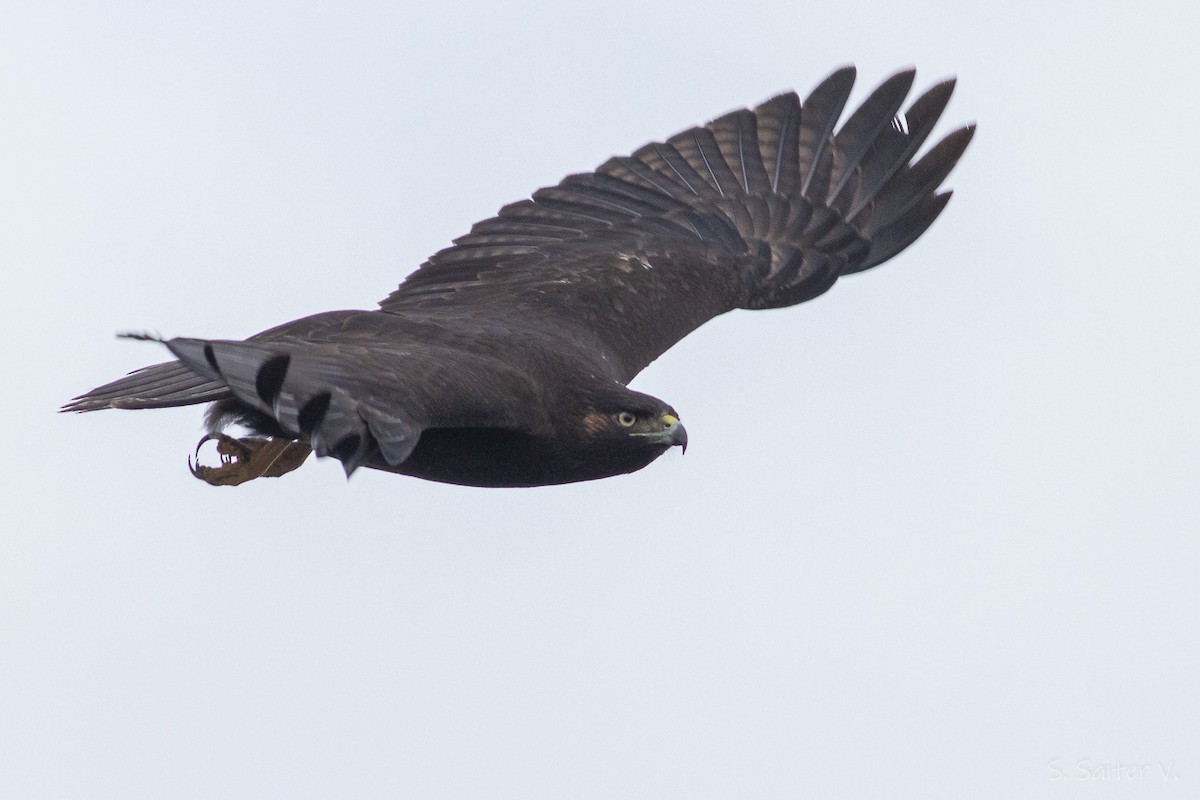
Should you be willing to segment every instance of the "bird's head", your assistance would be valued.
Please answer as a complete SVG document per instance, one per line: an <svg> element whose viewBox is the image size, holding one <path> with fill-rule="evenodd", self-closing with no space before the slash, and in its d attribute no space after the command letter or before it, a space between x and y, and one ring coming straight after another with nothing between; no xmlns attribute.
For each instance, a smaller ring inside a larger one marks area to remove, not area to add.
<svg viewBox="0 0 1200 800"><path fill-rule="evenodd" d="M687 434L674 408L657 398L622 387L590 398L579 423L588 449L598 451L614 461L615 472L630 472L645 466L672 447L678 445L686 452Z"/></svg>

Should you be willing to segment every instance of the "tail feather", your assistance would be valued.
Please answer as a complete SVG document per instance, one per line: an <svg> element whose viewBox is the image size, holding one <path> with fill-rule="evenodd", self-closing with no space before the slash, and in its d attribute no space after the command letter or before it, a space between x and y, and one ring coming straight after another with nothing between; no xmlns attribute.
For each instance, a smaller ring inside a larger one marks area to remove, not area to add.
<svg viewBox="0 0 1200 800"><path fill-rule="evenodd" d="M348 388L356 383L348 372L347 361L336 345L311 345L300 347L280 342L229 341L176 338L163 342L189 369L225 384L242 405L277 423L288 437L309 441L317 456L333 456L342 462L348 476L377 451L393 466L406 460L419 438L420 428L396 409L386 410Z"/></svg>
<svg viewBox="0 0 1200 800"><path fill-rule="evenodd" d="M127 409L144 409L174 407L204 403L233 397L225 383L199 375L177 360L142 368L124 377L94 389L73 399L60 409L64 412L86 412L110 408Z"/></svg>

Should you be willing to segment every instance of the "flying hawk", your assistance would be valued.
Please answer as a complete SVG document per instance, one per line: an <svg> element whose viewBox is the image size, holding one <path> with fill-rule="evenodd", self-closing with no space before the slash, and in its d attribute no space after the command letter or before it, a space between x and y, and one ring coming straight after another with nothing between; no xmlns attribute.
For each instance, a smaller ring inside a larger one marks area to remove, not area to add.
<svg viewBox="0 0 1200 800"><path fill-rule="evenodd" d="M640 470L674 445L686 447L687 435L673 406L626 386L647 365L704 322L733 309L762 309L796 305L826 292L840 276L868 269L893 257L920 236L944 208L952 192L938 188L972 139L974 125L960 127L913 161L950 98L955 81L940 82L899 112L915 78L911 69L888 78L834 131L855 79L849 65L831 74L802 102L795 93L780 94L752 110L738 110L575 176L508 206L429 259L372 311L331 311L285 323L244 340L160 339L175 359L137 371L71 400L62 410L141 409L212 403L206 419L223 463L192 470L212 484L234 484L295 469L311 452L340 460L348 476L362 466L443 482L480 486L534 486L597 479ZM235 422L254 434L238 440L220 432Z"/></svg>

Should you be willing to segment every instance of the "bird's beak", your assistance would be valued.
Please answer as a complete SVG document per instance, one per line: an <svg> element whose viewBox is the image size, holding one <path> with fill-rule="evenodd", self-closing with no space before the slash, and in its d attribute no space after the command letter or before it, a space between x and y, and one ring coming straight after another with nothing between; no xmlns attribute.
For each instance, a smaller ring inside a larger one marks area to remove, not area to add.
<svg viewBox="0 0 1200 800"><path fill-rule="evenodd" d="M632 433L631 436L644 437L656 443L661 443L669 447L679 445L686 453L687 441L687 432L677 418L671 414L663 414L661 420L664 426L662 430L650 432L640 432Z"/></svg>
<svg viewBox="0 0 1200 800"><path fill-rule="evenodd" d="M676 445L681 447L682 453L686 453L688 439L686 430L675 415L665 414L662 419L667 426L663 432L672 447Z"/></svg>

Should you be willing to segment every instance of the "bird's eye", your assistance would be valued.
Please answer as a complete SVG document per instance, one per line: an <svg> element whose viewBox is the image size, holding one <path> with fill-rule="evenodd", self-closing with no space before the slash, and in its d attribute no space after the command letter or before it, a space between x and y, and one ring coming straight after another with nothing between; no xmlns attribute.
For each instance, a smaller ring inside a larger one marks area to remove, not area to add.
<svg viewBox="0 0 1200 800"><path fill-rule="evenodd" d="M632 413L627 411L623 411L618 414L617 419L620 425L624 427L632 427L636 421L636 416Z"/></svg>

